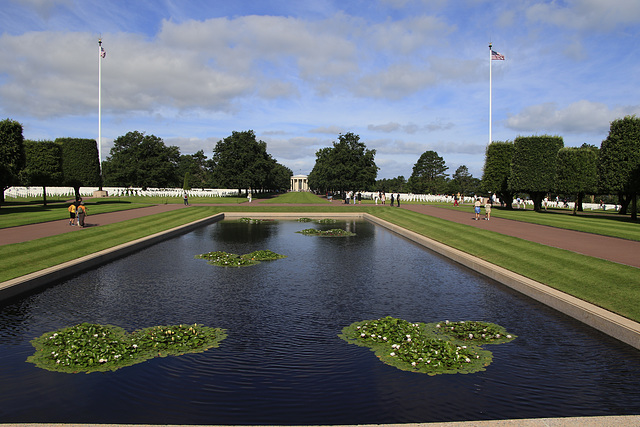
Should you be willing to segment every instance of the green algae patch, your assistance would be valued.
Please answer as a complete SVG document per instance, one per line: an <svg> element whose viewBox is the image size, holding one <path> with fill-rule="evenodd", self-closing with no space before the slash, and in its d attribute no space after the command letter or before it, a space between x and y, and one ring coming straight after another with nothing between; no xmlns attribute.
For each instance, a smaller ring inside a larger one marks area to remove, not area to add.
<svg viewBox="0 0 640 427"><path fill-rule="evenodd" d="M464 322L413 323L388 316L380 319L356 322L344 328L339 337L351 344L370 348L381 361L402 370L431 375L443 374L472 373L483 371L492 361L492 353L480 346L488 344L498 344L512 341L516 336L509 333L501 326L486 322Z"/></svg>
<svg viewBox="0 0 640 427"><path fill-rule="evenodd" d="M305 229L296 232L305 235L325 237L344 237L355 236L355 233L340 229L320 230L314 229Z"/></svg>
<svg viewBox="0 0 640 427"><path fill-rule="evenodd" d="M69 373L114 371L118 369L140 363L156 357L177 356L188 353L199 353L218 346L227 336L225 329L207 327L197 324L189 325L185 324L151 327L129 333L117 326L83 323L78 325L47 333L30 341L37 351L26 360L45 370Z"/></svg>
<svg viewBox="0 0 640 427"><path fill-rule="evenodd" d="M243 267L258 264L262 261L268 261L286 258L286 255L281 255L269 250L259 250L247 254L241 255L229 253L221 251L214 251L194 256L197 259L205 259L210 264L223 267Z"/></svg>

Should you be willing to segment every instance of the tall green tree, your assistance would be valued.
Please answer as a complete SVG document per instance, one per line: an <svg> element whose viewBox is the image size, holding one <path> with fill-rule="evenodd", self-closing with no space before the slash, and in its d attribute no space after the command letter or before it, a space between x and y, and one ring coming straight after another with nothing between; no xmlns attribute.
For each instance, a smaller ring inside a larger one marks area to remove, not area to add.
<svg viewBox="0 0 640 427"><path fill-rule="evenodd" d="M535 211L540 211L542 207L542 201L546 194L555 189L555 184L557 153L563 146L563 141L561 137L544 135L545 136L517 137L514 141L514 152L511 164L511 173L509 179L509 186L512 191L528 193L533 201Z"/></svg>
<svg viewBox="0 0 640 427"><path fill-rule="evenodd" d="M514 144L509 141L493 141L486 147L485 161L482 180L482 186L486 192L495 193L507 209L513 209L513 199L514 193L509 187L508 183L511 172L511 166L514 150Z"/></svg>
<svg viewBox="0 0 640 427"><path fill-rule="evenodd" d="M385 178L376 180L375 189L379 191L383 191L387 193L392 192L398 192L402 193L406 192L407 181L403 176L399 176L394 178L389 179Z"/></svg>
<svg viewBox="0 0 640 427"><path fill-rule="evenodd" d="M350 132L339 135L338 140L333 142L333 146L320 149L316 153L316 162L308 178L310 188L324 192L328 190L341 191L365 191L374 189L377 173L379 169L375 163L375 150L367 148L358 135Z"/></svg>
<svg viewBox="0 0 640 427"><path fill-rule="evenodd" d="M559 150L557 157L556 184L556 188L558 192L575 195L575 201L573 213L574 215L583 210L582 203L585 194L594 194L597 192L598 178L597 169L598 155L598 151L596 147L591 147L585 144L581 147L565 147Z"/></svg>
<svg viewBox="0 0 640 427"><path fill-rule="evenodd" d="M291 169L279 163L274 160L272 166L269 171L267 179L266 190L271 191L275 191L284 192L288 190L290 186L290 179L293 174Z"/></svg>
<svg viewBox="0 0 640 427"><path fill-rule="evenodd" d="M468 195L473 191L474 183L474 179L472 175L469 171L467 165L460 165L456 170L452 176L449 185L449 193L460 193L464 195Z"/></svg>
<svg viewBox="0 0 640 427"><path fill-rule="evenodd" d="M177 173L180 154L178 146L166 146L161 138L154 135L147 135L135 130L115 139L114 144L110 151L110 155L103 165L104 184L109 186L167 188L181 187L183 180Z"/></svg>
<svg viewBox="0 0 640 427"><path fill-rule="evenodd" d="M634 115L615 120L611 124L608 136L601 144L599 156L599 169L600 185L604 191L618 194L622 207L620 214L626 214L630 202L632 206L631 215L633 220L637 220L637 200L640 190L640 119Z"/></svg>
<svg viewBox="0 0 640 427"><path fill-rule="evenodd" d="M204 154L204 150L200 150L194 154L188 155L180 155L177 173L179 177L184 177L189 173L188 183L189 187L201 188L206 187L209 180L210 171L206 155Z"/></svg>
<svg viewBox="0 0 640 427"><path fill-rule="evenodd" d="M21 172L21 179L24 184L30 186L43 186L43 205L47 206L46 189L47 186L59 186L63 183L62 160L62 150L61 145L52 141L40 141L24 140L26 162L26 166Z"/></svg>
<svg viewBox="0 0 640 427"><path fill-rule="evenodd" d="M221 188L232 188L245 191L261 189L265 186L270 169L273 165L267 151L267 147L265 141L258 141L253 130L239 132L233 131L231 136L219 141L214 148L212 160L212 178L215 186Z"/></svg>
<svg viewBox="0 0 640 427"><path fill-rule="evenodd" d="M437 194L445 192L447 176L445 172L449 169L446 165L444 159L438 155L436 151L426 151L420 157L413 168L412 174L408 182L409 189L414 193L421 194Z"/></svg>
<svg viewBox="0 0 640 427"><path fill-rule="evenodd" d="M83 186L101 186L102 184L100 173L100 162L96 140L92 139L78 138L58 138L54 141L61 145L62 155L63 184L74 188L76 200L80 198L79 188Z"/></svg>
<svg viewBox="0 0 640 427"><path fill-rule="evenodd" d="M25 157L23 131L23 126L18 122L10 119L0 120L0 204L4 203L4 191L8 188L18 183L20 171L25 167Z"/></svg>

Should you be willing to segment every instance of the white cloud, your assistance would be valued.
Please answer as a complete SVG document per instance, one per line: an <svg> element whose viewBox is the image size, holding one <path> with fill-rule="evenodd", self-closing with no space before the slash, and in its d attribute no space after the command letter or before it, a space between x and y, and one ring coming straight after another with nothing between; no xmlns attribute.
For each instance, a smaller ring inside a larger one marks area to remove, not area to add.
<svg viewBox="0 0 640 427"><path fill-rule="evenodd" d="M342 127L336 126L322 126L324 127L319 127L309 130L310 133L316 133L327 134L336 136L340 134L342 134L346 132Z"/></svg>
<svg viewBox="0 0 640 427"><path fill-rule="evenodd" d="M629 106L610 109L606 104L582 100L571 104L563 109L558 109L557 103L552 102L534 105L524 108L519 114L508 117L505 121L505 127L521 132L546 133L569 133L574 134L597 133L605 134L609 131L610 122L626 115L640 112L640 106Z"/></svg>
<svg viewBox="0 0 640 427"><path fill-rule="evenodd" d="M527 18L532 21L551 24L563 28L568 28L585 31L607 32L619 26L625 26L631 24L637 24L640 19L640 2L632 0L568 0L565 2L535 3L526 12Z"/></svg>

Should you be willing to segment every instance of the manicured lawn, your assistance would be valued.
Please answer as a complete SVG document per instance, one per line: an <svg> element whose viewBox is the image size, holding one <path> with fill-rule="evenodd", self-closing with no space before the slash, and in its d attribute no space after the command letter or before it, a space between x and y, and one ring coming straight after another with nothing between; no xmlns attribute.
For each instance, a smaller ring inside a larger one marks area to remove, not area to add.
<svg viewBox="0 0 640 427"><path fill-rule="evenodd" d="M280 204L284 203L291 204L316 204L320 203L327 204L331 203L326 199L309 192L289 192L261 201L260 204L265 204L276 203Z"/></svg>
<svg viewBox="0 0 640 427"><path fill-rule="evenodd" d="M316 203L316 206L269 206L266 202L256 203L231 204L223 206L197 206L124 222L36 240L29 242L0 246L0 281L4 281L142 237L224 211L269 212L325 212L329 215L335 212L368 212L383 219L448 245L617 313L640 322L640 278L639 269L531 242L405 210L378 208L369 205L345 206L339 203L331 203L309 193L288 193L270 201L274 203ZM633 235L635 224L603 218L589 218L577 217L575 221L583 220L598 234L606 234L602 229L620 223L624 227L631 227L626 232ZM574 221L570 215L537 214L533 212L519 212L522 218L547 217L560 226L565 221ZM302 202L302 197L313 202Z"/></svg>

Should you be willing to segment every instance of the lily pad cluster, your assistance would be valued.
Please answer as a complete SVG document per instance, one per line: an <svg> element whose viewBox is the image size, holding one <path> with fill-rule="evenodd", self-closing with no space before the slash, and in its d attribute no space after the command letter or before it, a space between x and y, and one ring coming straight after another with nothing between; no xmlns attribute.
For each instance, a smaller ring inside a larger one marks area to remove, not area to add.
<svg viewBox="0 0 640 427"><path fill-rule="evenodd" d="M303 217L296 220L299 222L314 222L314 221L319 224L332 224L337 222L337 220L332 218L327 218L316 220L310 219L312 218Z"/></svg>
<svg viewBox="0 0 640 427"><path fill-rule="evenodd" d="M269 222L273 222L273 220L265 219L258 219L246 217L244 217L239 219L239 222L253 224L261 224L261 223L269 221Z"/></svg>
<svg viewBox="0 0 640 427"><path fill-rule="evenodd" d="M344 237L353 236L356 234L342 229L319 230L317 229L305 229L297 232L304 235L308 235L324 237Z"/></svg>
<svg viewBox="0 0 640 427"><path fill-rule="evenodd" d="M269 250L259 250L243 255L234 254L221 251L214 251L194 256L196 257L194 258L207 260L209 264L225 267L240 267L254 265L264 261L276 260L277 259L286 258L286 255L281 255Z"/></svg>
<svg viewBox="0 0 640 427"><path fill-rule="evenodd" d="M471 373L485 370L492 360L492 353L480 347L486 344L497 344L512 341L516 336L507 332L503 327L492 323L472 321L451 322L447 321L435 323L411 323L405 320L387 316L381 319L356 322L344 328L339 337L350 343L370 348L381 361L402 370L423 373L430 375L460 373Z"/></svg>
<svg viewBox="0 0 640 427"><path fill-rule="evenodd" d="M130 334L118 326L83 323L78 325L47 333L30 341L37 351L26 360L46 370L70 373L106 371L112 371L146 361L155 357L164 357L170 355L181 355L187 353L199 353L218 346L227 337L225 329L206 327L198 324L182 325L157 326L135 331Z"/></svg>

